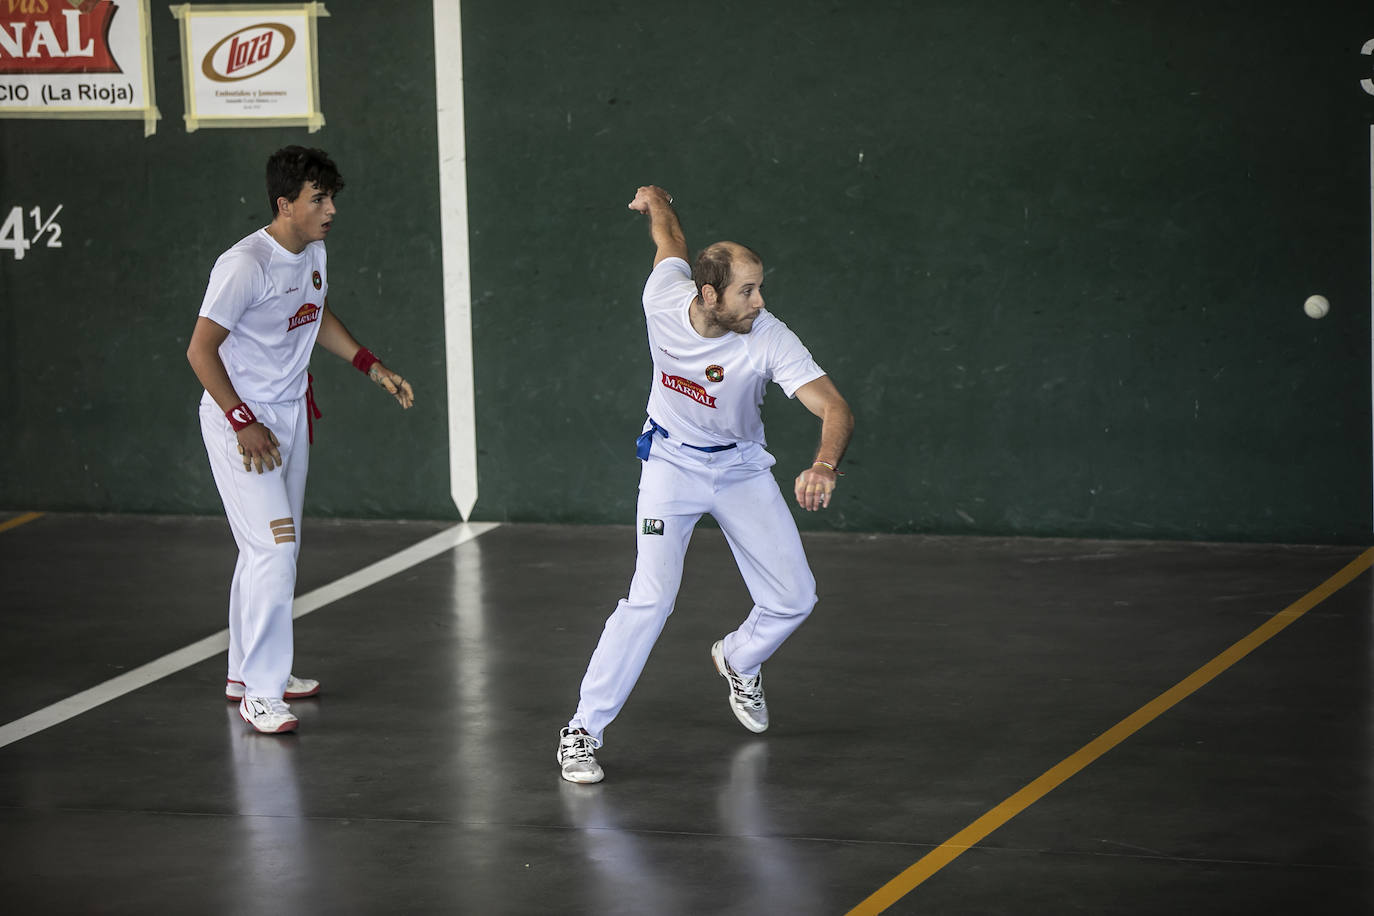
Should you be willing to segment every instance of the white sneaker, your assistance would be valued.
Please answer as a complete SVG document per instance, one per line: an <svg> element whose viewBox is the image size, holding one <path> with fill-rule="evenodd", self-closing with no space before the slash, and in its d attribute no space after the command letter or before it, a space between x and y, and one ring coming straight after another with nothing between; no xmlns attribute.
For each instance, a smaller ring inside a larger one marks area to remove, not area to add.
<svg viewBox="0 0 1374 916"><path fill-rule="evenodd" d="M313 679L302 679L289 674L283 698L288 700L305 698L317 695L320 691L320 685L318 681ZM245 695L245 686L242 681L228 680L226 684L225 695L228 701L237 702L243 699Z"/></svg>
<svg viewBox="0 0 1374 916"><path fill-rule="evenodd" d="M289 707L282 699L245 696L240 703L239 711L242 718L260 732L273 734L294 731L298 725L298 718L289 712Z"/></svg>
<svg viewBox="0 0 1374 916"><path fill-rule="evenodd" d="M594 740L585 730L565 728L561 730L557 761L560 765L562 778L570 782L586 784L597 783L604 779L604 772L595 759L594 752L595 745Z"/></svg>
<svg viewBox="0 0 1374 916"><path fill-rule="evenodd" d="M718 672L727 679L730 688L729 705L739 721L752 732L761 733L769 727L769 717L762 683L761 672L753 676L743 676L730 667L724 656L723 641L716 641L712 646L711 655Z"/></svg>

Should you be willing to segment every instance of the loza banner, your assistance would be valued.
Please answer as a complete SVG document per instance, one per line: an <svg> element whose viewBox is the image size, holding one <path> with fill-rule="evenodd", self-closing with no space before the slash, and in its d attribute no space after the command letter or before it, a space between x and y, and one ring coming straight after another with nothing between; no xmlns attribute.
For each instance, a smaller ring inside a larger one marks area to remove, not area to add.
<svg viewBox="0 0 1374 916"><path fill-rule="evenodd" d="M188 133L203 127L242 127L304 125L313 133L325 124L319 105L316 18L329 15L322 3L289 4L181 4L170 9L181 25L182 63L186 104L185 120Z"/></svg>
<svg viewBox="0 0 1374 916"><path fill-rule="evenodd" d="M0 117L144 119L146 136L154 133L159 115L154 100L148 9L148 0L0 0Z"/></svg>

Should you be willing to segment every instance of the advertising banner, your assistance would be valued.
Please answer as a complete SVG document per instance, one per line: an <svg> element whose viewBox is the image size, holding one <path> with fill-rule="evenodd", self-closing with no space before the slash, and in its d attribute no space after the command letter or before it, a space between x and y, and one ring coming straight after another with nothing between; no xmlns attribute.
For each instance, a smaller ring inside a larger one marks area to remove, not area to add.
<svg viewBox="0 0 1374 916"><path fill-rule="evenodd" d="M184 119L188 133L203 127L249 127L303 125L315 133L325 122L319 104L316 18L329 15L322 3L287 4L183 4L170 7L180 23L185 104Z"/></svg>
<svg viewBox="0 0 1374 916"><path fill-rule="evenodd" d="M0 118L56 118L143 119L146 137L154 133L159 116L154 99L151 46L147 0L0 0Z"/></svg>

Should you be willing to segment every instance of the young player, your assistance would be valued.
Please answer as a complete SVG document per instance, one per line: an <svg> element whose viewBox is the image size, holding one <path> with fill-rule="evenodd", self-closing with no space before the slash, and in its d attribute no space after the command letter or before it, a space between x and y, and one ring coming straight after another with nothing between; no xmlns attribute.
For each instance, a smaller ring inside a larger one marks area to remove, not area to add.
<svg viewBox="0 0 1374 916"><path fill-rule="evenodd" d="M227 699L239 701L240 716L262 733L292 732L299 723L283 699L315 695L319 682L291 675L293 655L292 609L313 416L317 416L310 387L309 362L315 343L349 361L408 409L415 401L411 385L356 342L328 306L329 285L324 242L336 215L335 196L345 185L334 164L322 150L290 146L273 153L265 168L273 221L224 252L215 263L186 355L205 391L200 404L201 429L212 471L239 551L230 591Z"/></svg>
<svg viewBox="0 0 1374 916"><path fill-rule="evenodd" d="M710 512L723 530L755 604L743 625L710 648L715 668L729 683L729 704L737 719L757 734L770 725L760 667L809 614L816 601L815 586L794 520L769 469L776 461L765 449L761 409L766 382L773 380L821 419L821 440L814 462L794 480L797 503L809 512L828 506L853 428L853 417L844 399L793 332L764 309L762 261L752 250L728 241L709 246L689 268L686 243L669 194L656 186L640 187L629 208L648 215L657 255L642 296L654 369L646 423L637 447L643 463L638 501L637 562L629 592L609 618L582 681L578 709L561 733L557 756L563 779L580 783L599 783L605 776L594 755L605 729L624 705L675 603L688 542L698 518Z"/></svg>

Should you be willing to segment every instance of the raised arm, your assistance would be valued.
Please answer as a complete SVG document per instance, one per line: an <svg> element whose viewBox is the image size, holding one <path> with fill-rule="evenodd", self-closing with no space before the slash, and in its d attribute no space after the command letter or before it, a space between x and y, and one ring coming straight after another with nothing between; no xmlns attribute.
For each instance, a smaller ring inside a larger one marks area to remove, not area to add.
<svg viewBox="0 0 1374 916"><path fill-rule="evenodd" d="M822 376L798 388L795 396L822 422L820 442L813 464L796 477L795 496L799 505L809 511L827 507L839 475L838 468L852 436L854 425L854 417L847 403L828 376Z"/></svg>
<svg viewBox="0 0 1374 916"><path fill-rule="evenodd" d="M668 192L656 186L644 186L639 188L628 208L649 216L651 237L657 247L654 266L670 256L688 260L688 250L679 220L672 206L673 198Z"/></svg>

